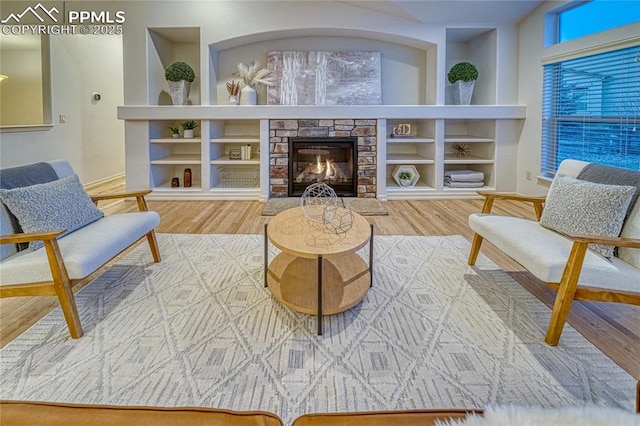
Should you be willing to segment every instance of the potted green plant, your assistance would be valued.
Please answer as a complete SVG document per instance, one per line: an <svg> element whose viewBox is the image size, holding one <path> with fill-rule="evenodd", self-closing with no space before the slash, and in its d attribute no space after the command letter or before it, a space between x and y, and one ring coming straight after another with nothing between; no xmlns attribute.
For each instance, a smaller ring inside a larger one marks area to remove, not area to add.
<svg viewBox="0 0 640 426"><path fill-rule="evenodd" d="M193 138L194 136L194 129L199 125L196 121L192 120L188 120L181 123L180 126L182 127L183 131L183 137L186 139Z"/></svg>
<svg viewBox="0 0 640 426"><path fill-rule="evenodd" d="M398 175L401 185L407 187L407 186L411 186L413 177L413 175L410 171L406 170L402 170Z"/></svg>
<svg viewBox="0 0 640 426"><path fill-rule="evenodd" d="M450 70L447 75L449 83L451 83L453 92L452 91L454 105L469 105L472 97L474 86L479 74L476 66L469 62L461 62L454 65Z"/></svg>
<svg viewBox="0 0 640 426"><path fill-rule="evenodd" d="M173 139L176 139L180 137L180 126L170 126L169 129L171 130Z"/></svg>
<svg viewBox="0 0 640 426"><path fill-rule="evenodd" d="M237 67L237 71L234 76L239 77L244 85L240 91L240 105L257 105L257 94L256 89L260 86L272 86L274 85L271 71L261 66L260 62L253 61L249 64L239 63Z"/></svg>
<svg viewBox="0 0 640 426"><path fill-rule="evenodd" d="M169 85L169 91L174 105L187 105L191 85L195 78L195 74L192 68L184 62L177 61L169 65L165 71L165 77Z"/></svg>

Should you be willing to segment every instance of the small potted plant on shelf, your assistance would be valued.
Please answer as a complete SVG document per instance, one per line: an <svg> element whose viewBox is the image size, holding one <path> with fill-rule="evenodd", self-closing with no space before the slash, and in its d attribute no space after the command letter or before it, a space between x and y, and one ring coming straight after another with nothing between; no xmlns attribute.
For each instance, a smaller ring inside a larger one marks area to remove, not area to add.
<svg viewBox="0 0 640 426"><path fill-rule="evenodd" d="M172 133L172 137L177 140L180 136L180 126L170 126L169 129L170 129Z"/></svg>
<svg viewBox="0 0 640 426"><path fill-rule="evenodd" d="M398 175L401 185L402 186L406 187L411 186L413 177L413 175L410 171L406 170L402 170Z"/></svg>
<svg viewBox="0 0 640 426"><path fill-rule="evenodd" d="M474 64L467 62L461 62L454 65L450 70L447 75L449 83L451 83L453 92L452 91L454 105L470 105L471 99L475 83L478 77L478 71Z"/></svg>
<svg viewBox="0 0 640 426"><path fill-rule="evenodd" d="M192 120L187 120L189 121L185 121L180 124L183 130L183 137L186 139L193 138L194 136L194 130L197 126L198 128L198 123L196 121Z"/></svg>
<svg viewBox="0 0 640 426"><path fill-rule="evenodd" d="M169 85L169 91L174 105L187 105L191 85L195 78L195 74L192 68L184 62L174 62L165 69L165 77Z"/></svg>
<svg viewBox="0 0 640 426"><path fill-rule="evenodd" d="M261 66L260 62L253 61L248 65L244 63L239 63L237 67L237 71L234 76L239 77L244 85L240 92L240 105L257 105L257 94L256 90L260 85L269 86L273 86L274 84L271 71Z"/></svg>

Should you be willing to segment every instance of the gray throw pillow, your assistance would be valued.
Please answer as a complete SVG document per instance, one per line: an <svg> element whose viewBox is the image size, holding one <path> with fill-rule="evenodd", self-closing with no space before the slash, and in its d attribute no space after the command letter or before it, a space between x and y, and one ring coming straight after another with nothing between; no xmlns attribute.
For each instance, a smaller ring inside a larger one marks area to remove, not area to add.
<svg viewBox="0 0 640 426"><path fill-rule="evenodd" d="M97 208L82 186L76 174L47 183L12 189L0 189L0 199L17 218L24 233L34 233L62 229L68 230L62 235L66 235L87 225L103 217L104 213ZM43 241L34 241L29 244L30 250L36 250L44 246Z"/></svg>
<svg viewBox="0 0 640 426"><path fill-rule="evenodd" d="M635 187L629 186L599 184L581 180L559 173L554 179L547 196L540 224L545 227L559 232L588 235L595 235L616 237L620 235L627 209L635 191ZM608 258L613 255L614 246L592 245L588 247Z"/></svg>

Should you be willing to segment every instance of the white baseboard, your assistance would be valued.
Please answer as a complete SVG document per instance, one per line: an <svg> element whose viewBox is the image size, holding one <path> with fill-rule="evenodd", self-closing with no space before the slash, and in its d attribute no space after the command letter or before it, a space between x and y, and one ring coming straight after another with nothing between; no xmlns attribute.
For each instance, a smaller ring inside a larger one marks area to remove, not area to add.
<svg viewBox="0 0 640 426"><path fill-rule="evenodd" d="M108 177L95 181L88 183L84 185L85 190L89 190L93 189L98 186L102 185L115 180L120 179L125 177L125 173L124 172L119 174Z"/></svg>

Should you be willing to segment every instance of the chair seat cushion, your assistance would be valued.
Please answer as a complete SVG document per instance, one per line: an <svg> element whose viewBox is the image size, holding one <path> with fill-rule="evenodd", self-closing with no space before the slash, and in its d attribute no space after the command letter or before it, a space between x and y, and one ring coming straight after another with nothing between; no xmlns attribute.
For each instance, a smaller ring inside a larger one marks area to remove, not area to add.
<svg viewBox="0 0 640 426"><path fill-rule="evenodd" d="M158 212L137 212L111 215L102 218L66 236L58 241L69 277L72 280L84 278L92 273L141 237L159 225L160 219ZM47 259L45 250L30 251L24 250L0 262L0 285L43 282L51 281L52 277Z"/></svg>
<svg viewBox="0 0 640 426"><path fill-rule="evenodd" d="M471 214L469 218L469 225L471 229L514 259L540 280L551 283L559 283L561 279L572 245L572 241L558 233L543 227L537 222L530 220L514 217L486 214ZM587 250L578 285L616 290L640 291L640 270L625 262L615 257L608 259L591 251Z"/></svg>

